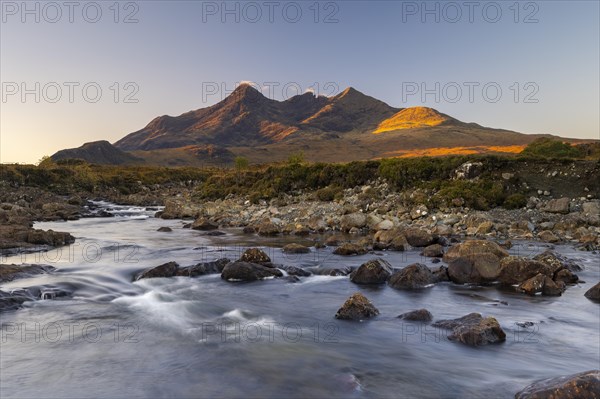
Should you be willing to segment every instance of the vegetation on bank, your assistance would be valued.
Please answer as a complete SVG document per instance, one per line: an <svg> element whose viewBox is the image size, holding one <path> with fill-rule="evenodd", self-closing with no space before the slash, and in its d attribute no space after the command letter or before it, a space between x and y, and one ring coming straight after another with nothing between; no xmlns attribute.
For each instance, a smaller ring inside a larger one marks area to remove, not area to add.
<svg viewBox="0 0 600 399"><path fill-rule="evenodd" d="M55 162L46 160L38 165L0 165L0 180L13 187L24 186L38 187L62 195L88 193L92 196L101 196L109 191L124 195L134 194L167 186L187 186L194 190L194 199L199 201L219 199L232 195L243 196L254 202L276 198L286 194L312 193L312 198L323 201L332 201L342 197L344 189L367 185L378 179L387 182L393 191L413 190L412 196L406 200L436 207L446 205L462 205L483 210L498 206L512 209L524 206L528 195L527 188L512 172L506 178L501 177L504 172L526 170L537 163L557 165L572 161L567 155L576 154L559 145L540 138L530 145L531 149L520 156L469 155L428 158L397 158L336 164L306 163L301 153L295 154L287 162L268 165L251 165L243 158L237 158L235 167L228 169L184 167L122 166L92 165L79 160L66 160ZM480 162L482 166L477 179L471 180L452 179L454 171L467 161ZM381 194L372 189L359 195L366 201Z"/></svg>

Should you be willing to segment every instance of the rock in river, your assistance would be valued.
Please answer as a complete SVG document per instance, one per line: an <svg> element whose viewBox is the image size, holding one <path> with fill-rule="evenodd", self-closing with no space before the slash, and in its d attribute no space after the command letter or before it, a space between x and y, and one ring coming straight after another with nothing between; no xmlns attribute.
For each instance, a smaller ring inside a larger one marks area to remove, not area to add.
<svg viewBox="0 0 600 399"><path fill-rule="evenodd" d="M284 253L291 254L301 254L310 253L310 248L307 247L299 244L294 243L290 243L290 244L285 245L282 250Z"/></svg>
<svg viewBox="0 0 600 399"><path fill-rule="evenodd" d="M177 276L194 277L202 275L211 274L216 274L221 273L225 266L231 262L228 258L222 258L215 261L209 262L204 262L191 266L179 268L176 273Z"/></svg>
<svg viewBox="0 0 600 399"><path fill-rule="evenodd" d="M355 271L350 276L350 280L355 283L360 284L382 284L386 282L392 274L393 270L390 264L386 260L379 258L368 261L363 264Z"/></svg>
<svg viewBox="0 0 600 399"><path fill-rule="evenodd" d="M246 262L238 261L227 264L223 270L221 276L222 279L229 281L254 281L267 278L282 277L283 273L279 270L275 268L263 266L264 265Z"/></svg>
<svg viewBox="0 0 600 399"><path fill-rule="evenodd" d="M134 277L134 281L137 281L141 279L152 278L171 277L175 276L178 270L179 266L176 262L169 262L158 266L147 269L139 273Z"/></svg>
<svg viewBox="0 0 600 399"><path fill-rule="evenodd" d="M378 310L365 296L360 293L356 293L346 300L346 301L338 311L335 316L337 319L352 320L361 320L373 317L379 314Z"/></svg>
<svg viewBox="0 0 600 399"><path fill-rule="evenodd" d="M362 255L368 253L367 249L363 246L355 243L345 243L333 250L333 254L346 256L355 255Z"/></svg>
<svg viewBox="0 0 600 399"><path fill-rule="evenodd" d="M245 262L262 264L267 263L271 263L270 257L263 251L257 248L250 248L246 250L241 256L238 262Z"/></svg>
<svg viewBox="0 0 600 399"><path fill-rule="evenodd" d="M478 313L471 313L460 318L449 320L441 320L434 323L432 326L447 329L451 329L452 333L449 337L450 340L456 340L462 343L472 346L478 346L505 341L506 335L495 318L491 317L484 318Z"/></svg>
<svg viewBox="0 0 600 399"><path fill-rule="evenodd" d="M585 372L538 381L528 386L515 395L515 399L595 399L600 397L600 370L593 370Z"/></svg>
<svg viewBox="0 0 600 399"><path fill-rule="evenodd" d="M502 283L508 285L519 284L535 276L540 273L551 278L553 277L554 271L551 267L546 264L524 257L511 256L503 259L502 258L500 274L498 280Z"/></svg>
<svg viewBox="0 0 600 399"><path fill-rule="evenodd" d="M431 313L426 309L419 309L410 312L404 313L398 316L398 318L409 321L420 321L427 322L431 321L433 317Z"/></svg>
<svg viewBox="0 0 600 399"><path fill-rule="evenodd" d="M503 258L509 255L507 251L496 243L491 241L481 240L469 240L459 244L450 247L444 256L444 261L448 263L459 257L468 256L473 256L491 253L499 258Z"/></svg>
<svg viewBox="0 0 600 399"><path fill-rule="evenodd" d="M500 259L495 255L491 253L484 253L484 254L465 256L456 258L451 261L448 267L448 273L451 281L459 284L470 283L480 284L489 283L497 280L500 273Z"/></svg>
<svg viewBox="0 0 600 399"><path fill-rule="evenodd" d="M197 230L206 231L211 230L215 230L219 227L218 224L210 220L201 217L194 221L191 226L192 229Z"/></svg>
<svg viewBox="0 0 600 399"><path fill-rule="evenodd" d="M433 284L437 281L432 271L426 266L422 264L416 263L407 266L403 269L396 272L390 277L388 283L390 287L397 289L416 289L423 288L431 284Z"/></svg>
<svg viewBox="0 0 600 399"><path fill-rule="evenodd" d="M589 299L597 301L600 301L600 282L598 282L598 283L588 290L584 295Z"/></svg>

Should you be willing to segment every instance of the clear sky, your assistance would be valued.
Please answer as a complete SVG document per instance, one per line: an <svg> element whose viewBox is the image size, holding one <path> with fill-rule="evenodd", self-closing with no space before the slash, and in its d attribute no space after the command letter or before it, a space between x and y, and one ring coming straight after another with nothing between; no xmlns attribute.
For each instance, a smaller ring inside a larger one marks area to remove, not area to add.
<svg viewBox="0 0 600 399"><path fill-rule="evenodd" d="M85 142L104 139L112 142L145 126L154 117L166 114L173 115L215 104L241 81L253 81L271 98L280 99L311 89L322 95L336 94L348 86L398 107L426 105L464 121L529 133L546 133L579 138L600 138L599 97L599 30L600 10L598 1L477 2L367 1L247 1L239 2L165 1L29 2L1 0L0 77L2 84L0 119L0 162L34 162L63 148L77 147Z"/></svg>

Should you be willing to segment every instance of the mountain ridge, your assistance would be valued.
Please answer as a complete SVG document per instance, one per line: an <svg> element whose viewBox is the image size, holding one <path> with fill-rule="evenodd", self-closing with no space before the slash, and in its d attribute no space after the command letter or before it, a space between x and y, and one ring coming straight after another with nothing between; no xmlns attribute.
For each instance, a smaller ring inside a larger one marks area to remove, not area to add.
<svg viewBox="0 0 600 399"><path fill-rule="evenodd" d="M114 143L115 152L102 145L107 155L98 157L103 164L114 156L116 162L137 162L124 156L131 156L149 163L177 165L233 162L234 156L243 156L255 163L271 162L285 160L290 154L303 151L307 160L329 162L344 162L376 158L432 149L431 153L447 153L449 148L494 148L497 153L503 147L511 148L506 152L514 152L514 148L526 145L538 137L547 135L532 135L481 126L475 123L466 123L432 108L424 107L395 108L350 86L334 97L316 96L309 92L297 95L283 101L269 99L249 84L241 84L227 97L211 106L189 111L176 116L164 115L154 118L143 128L127 135ZM85 154L85 148L60 151L52 157L64 159L64 154L95 159L94 154Z"/></svg>

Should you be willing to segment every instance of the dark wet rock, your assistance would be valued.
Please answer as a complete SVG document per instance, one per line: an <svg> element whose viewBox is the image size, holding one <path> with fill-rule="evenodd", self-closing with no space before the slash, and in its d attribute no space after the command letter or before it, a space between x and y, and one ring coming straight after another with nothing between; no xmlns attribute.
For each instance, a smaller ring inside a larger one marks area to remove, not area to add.
<svg viewBox="0 0 600 399"><path fill-rule="evenodd" d="M584 294L586 298L597 301L600 301L600 282L599 282L591 288Z"/></svg>
<svg viewBox="0 0 600 399"><path fill-rule="evenodd" d="M265 252L258 248L247 248L241 256L238 261L241 262L255 263L262 264L267 263L271 263L271 259Z"/></svg>
<svg viewBox="0 0 600 399"><path fill-rule="evenodd" d="M288 275L306 277L307 277L313 274L309 271L295 266L281 266L280 268L288 273Z"/></svg>
<svg viewBox="0 0 600 399"><path fill-rule="evenodd" d="M501 260L501 268L498 280L502 283L508 285L519 284L535 276L540 273L551 278L553 275L553 269L546 264L528 258L522 257L511 256Z"/></svg>
<svg viewBox="0 0 600 399"><path fill-rule="evenodd" d="M515 395L515 399L595 399L600 397L600 370L592 370L570 375L541 380L531 384Z"/></svg>
<svg viewBox="0 0 600 399"><path fill-rule="evenodd" d="M479 284L491 283L498 279L500 272L500 259L495 255L488 252L483 254L459 257L454 259L449 263L448 270L448 274L451 281L460 284L470 283Z"/></svg>
<svg viewBox="0 0 600 399"><path fill-rule="evenodd" d="M199 263L195 265L181 268L178 269L176 274L177 276L194 277L202 275L211 274L217 274L222 272L225 266L231 262L228 258L222 258L215 261L209 262L205 262Z"/></svg>
<svg viewBox="0 0 600 399"><path fill-rule="evenodd" d="M561 269L566 269L572 272L582 271L584 269L582 267L573 261L562 255L557 253L550 250L544 252L535 256L533 260L543 263L549 266L554 274Z"/></svg>
<svg viewBox="0 0 600 399"><path fill-rule="evenodd" d="M534 295L541 292L544 285L545 280L546 276L540 273L533 277L532 277L519 285L518 289L524 292L529 295Z"/></svg>
<svg viewBox="0 0 600 399"><path fill-rule="evenodd" d="M436 269L432 270L433 275L435 284L436 283L441 282L446 282L450 281L449 275L448 272L448 268L445 266L441 266ZM436 263L435 261L437 260L439 263L439 259L435 259L434 258L434 263Z"/></svg>
<svg viewBox="0 0 600 399"><path fill-rule="evenodd" d="M544 285L542 290L542 294L546 296L561 296L564 291L565 291L566 285L563 281L554 281L549 277L545 277Z"/></svg>
<svg viewBox="0 0 600 399"><path fill-rule="evenodd" d="M561 281L566 284L574 284L578 282L579 281L579 277L578 276L567 269L562 269L555 273L554 278L555 281L557 282Z"/></svg>
<svg viewBox="0 0 600 399"><path fill-rule="evenodd" d="M299 244L294 243L290 243L290 244L285 245L282 250L284 253L291 254L301 254L310 253L310 248L307 247Z"/></svg>
<svg viewBox="0 0 600 399"><path fill-rule="evenodd" d="M134 281L137 281L141 279L152 278L162 278L171 277L175 276L178 270L179 266L176 262L169 262L158 266L147 269L139 273L134 277Z"/></svg>
<svg viewBox="0 0 600 399"><path fill-rule="evenodd" d="M23 290L11 293L0 290L0 312L12 310L15 310L21 307L24 302L34 299Z"/></svg>
<svg viewBox="0 0 600 399"><path fill-rule="evenodd" d="M403 269L396 272L389 278L388 283L390 287L397 289L419 289L435 283L436 281L434 274L427 266L419 263L415 263L408 266Z"/></svg>
<svg viewBox="0 0 600 399"><path fill-rule="evenodd" d="M556 236L553 232L546 230L542 231L540 231L537 236L542 241L550 243L556 243L560 241L560 238Z"/></svg>
<svg viewBox="0 0 600 399"><path fill-rule="evenodd" d="M228 281L254 281L269 278L278 277L282 277L283 273L279 269L264 266L259 264L240 261L233 262L226 265L221 274L221 278Z"/></svg>
<svg viewBox="0 0 600 399"><path fill-rule="evenodd" d="M310 229L307 227L302 226L300 227L296 227L293 232L294 235L299 236L308 236L310 233Z"/></svg>
<svg viewBox="0 0 600 399"><path fill-rule="evenodd" d="M384 250L403 251L408 250L410 246L403 232L398 228L394 228L389 230L381 230L377 232L374 236L374 240L373 247L376 250Z"/></svg>
<svg viewBox="0 0 600 399"><path fill-rule="evenodd" d="M438 244L433 244L424 248L422 252L421 251L421 256L436 258L442 258L444 254L444 250L442 245Z"/></svg>
<svg viewBox="0 0 600 399"><path fill-rule="evenodd" d="M378 309L361 293L356 293L349 297L338 311L335 316L337 319L350 320L364 320L378 315L379 313Z"/></svg>
<svg viewBox="0 0 600 399"><path fill-rule="evenodd" d="M324 243L327 246L338 246L339 244L342 240L340 237L333 235L328 237L327 237Z"/></svg>
<svg viewBox="0 0 600 399"><path fill-rule="evenodd" d="M478 346L505 341L506 335L495 318L491 317L484 318L478 313L472 313L457 319L447 320L441 320L434 323L432 326L452 330L452 334L449 337L450 340L456 340L464 344L472 346Z"/></svg>
<svg viewBox="0 0 600 399"><path fill-rule="evenodd" d="M430 233L424 230L417 228L409 228L404 231L404 235L409 245L416 247L426 247L435 243L437 238Z"/></svg>
<svg viewBox="0 0 600 399"><path fill-rule="evenodd" d="M51 300L63 298L71 297L73 293L71 291L65 290L58 288L41 288L38 296L40 300Z"/></svg>
<svg viewBox="0 0 600 399"><path fill-rule="evenodd" d="M214 231L210 231L204 234L206 236L221 236L226 235L226 233L218 230L212 230Z"/></svg>
<svg viewBox="0 0 600 399"><path fill-rule="evenodd" d="M282 278L286 281L290 283L296 283L301 281L300 278L295 275L289 275Z"/></svg>
<svg viewBox="0 0 600 399"><path fill-rule="evenodd" d="M346 256L357 255L362 255L368 252L365 247L355 243L345 243L333 250L333 254Z"/></svg>
<svg viewBox="0 0 600 399"><path fill-rule="evenodd" d="M373 259L363 264L350 275L350 280L357 284L382 284L386 282L393 273L393 268L386 260L379 258Z"/></svg>
<svg viewBox="0 0 600 399"><path fill-rule="evenodd" d="M197 219L192 223L191 228L195 230L205 231L218 229L218 224L212 221L202 217Z"/></svg>
<svg viewBox="0 0 600 399"><path fill-rule="evenodd" d="M16 279L23 278L38 274L42 274L51 272L55 270L55 268L51 266L43 265L26 265L4 264L0 264L0 283L5 282L11 281Z"/></svg>
<svg viewBox="0 0 600 399"><path fill-rule="evenodd" d="M549 201L544 209L544 211L552 213L569 214L569 206L570 202L569 198L564 197L559 199L553 199Z"/></svg>
<svg viewBox="0 0 600 399"><path fill-rule="evenodd" d="M33 229L29 231L27 237L26 242L33 244L42 245L46 245L56 247L65 245L73 243L75 239L71 234L63 232L58 232L51 230L44 231L44 230Z"/></svg>
<svg viewBox="0 0 600 399"><path fill-rule="evenodd" d="M352 273L353 269L350 267L336 268L326 268L316 267L310 269L311 271L314 275L329 276L347 276Z"/></svg>
<svg viewBox="0 0 600 399"><path fill-rule="evenodd" d="M501 259L509 255L507 251L496 243L491 241L481 240L469 240L453 246L449 248L444 256L444 261L448 263L457 258L467 256L477 256L483 254L492 254Z"/></svg>
<svg viewBox="0 0 600 399"><path fill-rule="evenodd" d="M187 229L191 229L192 223L185 223L182 227L182 228Z"/></svg>
<svg viewBox="0 0 600 399"><path fill-rule="evenodd" d="M169 227L167 227L163 226L156 230L159 232L172 232L173 230Z"/></svg>
<svg viewBox="0 0 600 399"><path fill-rule="evenodd" d="M279 228L273 223L269 221L265 221L258 226L258 234L262 236L275 236L279 234L280 232Z"/></svg>
<svg viewBox="0 0 600 399"><path fill-rule="evenodd" d="M247 226L243 228L243 233L246 234L254 234L256 233L256 229L254 227L250 226Z"/></svg>
<svg viewBox="0 0 600 399"><path fill-rule="evenodd" d="M410 312L404 313L398 316L398 318L409 321L417 321L428 322L432 320L433 318L432 314L426 309L419 309Z"/></svg>

